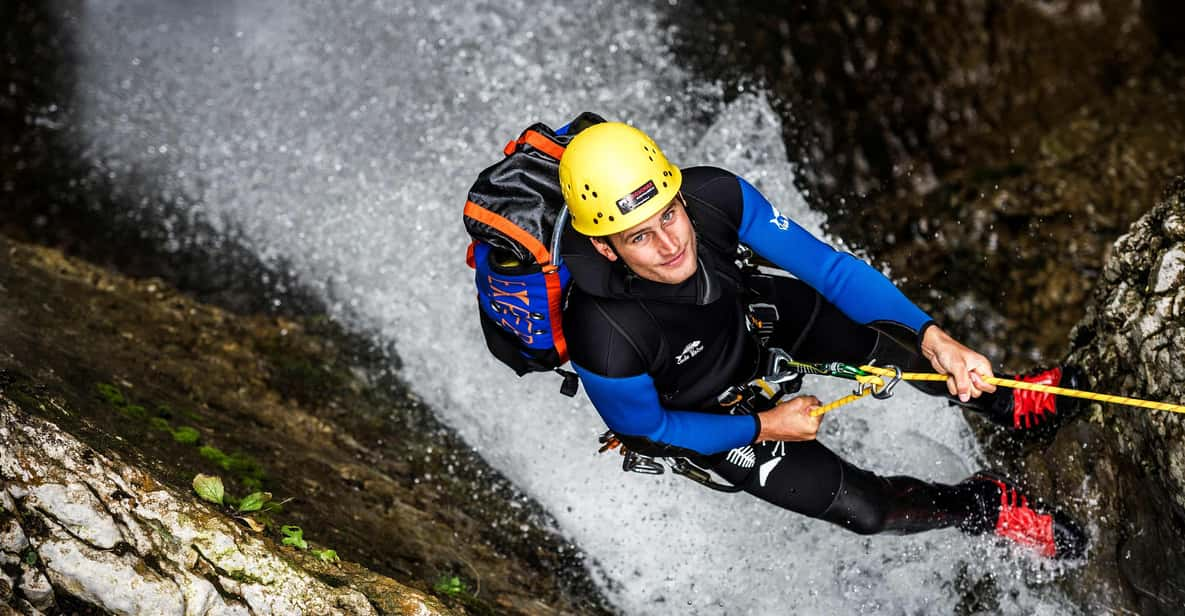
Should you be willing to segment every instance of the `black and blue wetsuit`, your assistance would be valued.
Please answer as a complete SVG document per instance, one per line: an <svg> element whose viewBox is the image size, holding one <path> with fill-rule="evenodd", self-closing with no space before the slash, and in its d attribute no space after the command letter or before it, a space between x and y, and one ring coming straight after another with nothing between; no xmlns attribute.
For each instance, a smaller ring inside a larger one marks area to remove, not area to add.
<svg viewBox="0 0 1185 616"><path fill-rule="evenodd" d="M911 532L952 525L979 533L986 527L991 495L980 483L945 486L906 477L880 477L848 464L817 441L786 443L753 443L760 428L754 415L732 415L717 405L716 396L730 386L754 378L760 359L760 347L745 325L746 306L756 299L777 305L780 315L769 345L785 349L801 360L864 363L872 359L914 369L924 367L917 346L931 319L876 270L854 256L834 250L783 215L748 182L720 168L696 167L683 170L682 192L697 233L699 266L695 275L677 286L652 282L633 275L620 261L610 262L595 252L588 239L567 228L563 253L575 283L563 316L571 360L589 397L608 426L628 444L646 453L685 456L759 497L802 514L827 519L862 533ZM735 263L738 245L742 243L797 278L750 276ZM992 396L984 395L974 405L989 409ZM931 393L946 395L944 384L931 384Z"/></svg>

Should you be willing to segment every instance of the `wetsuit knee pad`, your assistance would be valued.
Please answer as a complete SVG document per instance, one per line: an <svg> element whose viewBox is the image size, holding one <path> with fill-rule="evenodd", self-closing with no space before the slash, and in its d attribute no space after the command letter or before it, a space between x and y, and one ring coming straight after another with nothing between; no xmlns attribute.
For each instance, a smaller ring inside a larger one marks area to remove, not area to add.
<svg viewBox="0 0 1185 616"><path fill-rule="evenodd" d="M833 502L840 485L842 460L818 441L808 441L779 443L765 442L734 450L727 455L718 457L711 467L713 471L728 481L743 488L747 492L775 505L811 517L818 517Z"/></svg>
<svg viewBox="0 0 1185 616"><path fill-rule="evenodd" d="M856 533L865 535L876 534L884 531L888 510L888 499L885 480L870 472L857 468L841 460L841 478L839 488L830 506L818 518L844 527Z"/></svg>

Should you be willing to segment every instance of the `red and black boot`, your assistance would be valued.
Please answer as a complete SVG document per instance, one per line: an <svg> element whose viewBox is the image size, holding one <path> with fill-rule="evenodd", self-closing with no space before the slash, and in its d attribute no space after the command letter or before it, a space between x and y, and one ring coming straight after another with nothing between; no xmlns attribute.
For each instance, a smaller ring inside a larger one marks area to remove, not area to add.
<svg viewBox="0 0 1185 616"><path fill-rule="evenodd" d="M1028 499L1015 484L1005 478L990 472L981 471L961 484L978 488L982 511L975 523L963 529L977 533L991 532L1014 543L1034 550L1043 557L1055 559L1071 559L1080 558L1085 554L1089 540L1082 528L1066 515L1057 511L1047 512L1030 506Z"/></svg>
<svg viewBox="0 0 1185 616"><path fill-rule="evenodd" d="M1048 393L1019 389L1002 388L997 396L989 415L998 424L1022 431L1042 428L1055 429L1078 413L1082 406L1080 399ZM1084 389L1087 385L1085 375L1076 366L1066 365L1016 376L1014 380L1073 389Z"/></svg>

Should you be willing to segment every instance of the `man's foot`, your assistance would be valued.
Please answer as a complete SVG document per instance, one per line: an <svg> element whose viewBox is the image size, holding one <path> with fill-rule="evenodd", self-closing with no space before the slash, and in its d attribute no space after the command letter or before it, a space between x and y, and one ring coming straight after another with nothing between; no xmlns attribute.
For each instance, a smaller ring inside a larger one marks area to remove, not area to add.
<svg viewBox="0 0 1185 616"><path fill-rule="evenodd" d="M989 415L995 423L1018 430L1029 430L1046 427L1055 428L1077 414L1082 406L1081 399L1036 391L1011 388L1011 395L1006 391L999 395ZM1087 380L1081 370L1071 364L1015 376L1015 380L1072 389L1081 389L1087 387Z"/></svg>
<svg viewBox="0 0 1185 616"><path fill-rule="evenodd" d="M985 471L981 471L964 482L968 484L975 482L985 487L983 505L985 509L981 524L971 532L991 532L1012 542L1035 550L1044 557L1058 559L1081 558L1085 553L1089 540L1080 526L1063 513L1056 511L1046 513L1030 506L1027 498L1016 485L1004 477Z"/></svg>

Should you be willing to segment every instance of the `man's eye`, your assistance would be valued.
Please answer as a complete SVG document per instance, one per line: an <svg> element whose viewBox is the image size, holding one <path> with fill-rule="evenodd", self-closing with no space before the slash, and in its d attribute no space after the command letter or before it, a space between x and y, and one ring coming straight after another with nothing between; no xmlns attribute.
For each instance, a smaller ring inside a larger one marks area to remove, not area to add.
<svg viewBox="0 0 1185 616"><path fill-rule="evenodd" d="M663 222L670 222L675 217L675 212L672 208L671 210L667 210L664 214L662 218Z"/></svg>
<svg viewBox="0 0 1185 616"><path fill-rule="evenodd" d="M636 244L641 243L646 234L640 234L631 238L630 242Z"/></svg>

